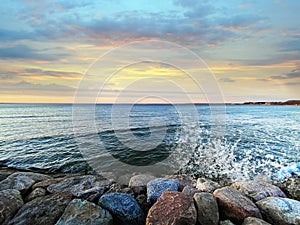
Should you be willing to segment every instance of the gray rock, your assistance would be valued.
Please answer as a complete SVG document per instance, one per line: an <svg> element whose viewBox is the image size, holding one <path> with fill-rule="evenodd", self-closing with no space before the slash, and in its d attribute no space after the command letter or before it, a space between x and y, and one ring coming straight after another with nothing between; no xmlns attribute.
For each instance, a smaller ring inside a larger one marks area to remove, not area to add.
<svg viewBox="0 0 300 225"><path fill-rule="evenodd" d="M268 223L265 221L261 219L253 217L247 217L244 221L242 225L270 225L272 224Z"/></svg>
<svg viewBox="0 0 300 225"><path fill-rule="evenodd" d="M32 190L33 189L39 188L48 189L46 188L52 184L55 184L60 182L64 180L65 179L67 178L52 178L50 179L45 180L38 182L37 182L32 186Z"/></svg>
<svg viewBox="0 0 300 225"><path fill-rule="evenodd" d="M193 197L197 207L197 218L198 222L202 225L218 225L219 219L219 214L217 201L215 199L212 194L203 192L204 193L196 193Z"/></svg>
<svg viewBox="0 0 300 225"><path fill-rule="evenodd" d="M250 217L254 217L261 218L261 215L259 210L255 204L248 198L236 189L227 186L219 189L215 190L213 194L214 196L217 200L220 211L223 214L233 221L242 222L245 218Z"/></svg>
<svg viewBox="0 0 300 225"><path fill-rule="evenodd" d="M87 225L85 224L94 225L112 225L113 223L113 219L111 215L108 211L93 203L89 202L85 200L77 199L73 199L66 208L63 214L60 218L56 224L57 225Z"/></svg>
<svg viewBox="0 0 300 225"><path fill-rule="evenodd" d="M102 195L100 199L98 204L105 209L106 209L113 215L115 223L116 222L120 225L140 225L144 224L144 215L140 207L136 201L131 195L123 193L108 193L110 194L106 194Z"/></svg>
<svg viewBox="0 0 300 225"><path fill-rule="evenodd" d="M16 172L15 170L7 168L0 168L0 182L5 179L10 175L14 173L15 172Z"/></svg>
<svg viewBox="0 0 300 225"><path fill-rule="evenodd" d="M225 221L221 221L220 220L219 225L236 225L229 220L223 220Z"/></svg>
<svg viewBox="0 0 300 225"><path fill-rule="evenodd" d="M147 185L147 202L149 203L153 203L158 199L156 198L160 197L163 192L167 190L173 191L177 191L179 187L179 181L175 179L161 178L157 178L155 179L150 181Z"/></svg>
<svg viewBox="0 0 300 225"><path fill-rule="evenodd" d="M173 191L167 191L162 192L164 193L159 197L154 205L150 209L147 215L146 221L146 225L184 225L182 224L191 225L195 225L197 221L197 212L192 198L186 195L181 192Z"/></svg>
<svg viewBox="0 0 300 225"><path fill-rule="evenodd" d="M0 224L6 224L10 219L23 204L24 204L20 193L18 190L12 189L8 189L6 190L0 191Z"/></svg>
<svg viewBox="0 0 300 225"><path fill-rule="evenodd" d="M18 190L23 194L25 194L31 187L35 182L37 182L51 178L51 177L47 175L30 172L17 172L12 174L2 181L0 183L0 190L10 189L14 189Z"/></svg>
<svg viewBox="0 0 300 225"><path fill-rule="evenodd" d="M300 224L300 202L296 200L286 198L276 197L268 197L264 199L257 202L256 203L260 210L265 220L272 224L281 225L296 225Z"/></svg>
<svg viewBox="0 0 300 225"><path fill-rule="evenodd" d="M200 193L201 191L193 187L189 186L185 186L182 191L182 193L183 193L189 196L193 197L195 193Z"/></svg>
<svg viewBox="0 0 300 225"><path fill-rule="evenodd" d="M26 202L30 201L38 197L41 197L46 195L46 190L42 188L38 188L34 189L25 199L25 203Z"/></svg>
<svg viewBox="0 0 300 225"><path fill-rule="evenodd" d="M67 192L58 193L49 195L42 197L36 198L32 201L28 202L22 206L12 220L10 220L8 224L11 225L51 225L55 224L58 219L60 218L69 202L71 201L72 197L71 193Z"/></svg>
<svg viewBox="0 0 300 225"><path fill-rule="evenodd" d="M130 178L129 183L129 187L133 187L142 186L146 187L148 182L154 179L156 179L156 177L152 175L148 174L138 174L140 175L136 175Z"/></svg>
<svg viewBox="0 0 300 225"><path fill-rule="evenodd" d="M286 197L286 195L282 192L280 188L276 186L266 182L262 181L245 181L241 182L236 182L230 186L238 190L255 202L267 197Z"/></svg>
<svg viewBox="0 0 300 225"><path fill-rule="evenodd" d="M222 187L217 183L211 180L204 178L198 178L197 181L196 188L202 192L207 192L211 193L217 189Z"/></svg>
<svg viewBox="0 0 300 225"><path fill-rule="evenodd" d="M296 199L296 200L300 201L300 177L293 176L286 179L282 182L279 182L275 184L282 189L288 196L290 198Z"/></svg>
<svg viewBox="0 0 300 225"><path fill-rule="evenodd" d="M66 191L70 191L73 195L74 196L79 198L88 199L89 197L90 196L99 193L100 196L104 191L108 189L110 185L110 181L107 180L100 177L95 176L91 175L83 175L85 176L80 176L70 177L63 180L57 183L49 185L47 189L48 192L53 193L61 192Z"/></svg>

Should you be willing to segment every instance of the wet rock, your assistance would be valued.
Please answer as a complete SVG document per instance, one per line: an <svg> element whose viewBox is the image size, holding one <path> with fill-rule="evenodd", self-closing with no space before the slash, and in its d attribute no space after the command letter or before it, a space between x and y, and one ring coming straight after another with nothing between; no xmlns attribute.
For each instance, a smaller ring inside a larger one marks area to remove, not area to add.
<svg viewBox="0 0 300 225"><path fill-rule="evenodd" d="M180 192L172 191L164 191L162 195L158 198L156 203L151 207L148 213L146 220L146 225L178 225L187 224L191 225L196 224L197 220L197 212L192 198Z"/></svg>
<svg viewBox="0 0 300 225"><path fill-rule="evenodd" d="M18 190L23 194L25 194L31 187L35 182L37 182L51 178L51 177L47 175L30 172L17 172L12 174L2 181L0 183L0 190L10 189L14 189Z"/></svg>
<svg viewBox="0 0 300 225"><path fill-rule="evenodd" d="M11 225L50 225L55 224L58 219L60 218L69 202L70 202L72 197L71 193L67 192L59 193L49 195L42 197L37 198L25 204L21 207L17 213L13 218L8 224Z"/></svg>
<svg viewBox="0 0 300 225"><path fill-rule="evenodd" d="M179 187L179 181L175 179L161 178L157 178L155 179L150 181L147 185L147 202L149 203L153 203L158 199L156 198L160 197L163 192L167 190L173 191L177 191Z"/></svg>
<svg viewBox="0 0 300 225"><path fill-rule="evenodd" d="M113 219L111 215L108 211L93 203L89 202L85 200L77 199L73 199L66 208L63 214L57 222L56 225L87 225L85 224L94 225L112 225L113 223Z"/></svg>
<svg viewBox="0 0 300 225"><path fill-rule="evenodd" d="M108 189L110 185L110 181L107 180L102 178L91 175L85 175L83 176L69 177L57 183L49 185L47 189L48 192L53 193L61 192L66 191L70 191L73 195L73 196L86 199L91 195L95 195L95 191L101 194L106 190Z"/></svg>
<svg viewBox="0 0 300 225"><path fill-rule="evenodd" d="M295 176L294 177L290 177L286 179L282 182L279 182L275 184L282 189L287 195L290 198L296 199L296 200L300 201L300 178Z"/></svg>
<svg viewBox="0 0 300 225"><path fill-rule="evenodd" d="M247 217L244 221L242 225L272 225L263 220L258 218L252 217Z"/></svg>
<svg viewBox="0 0 300 225"><path fill-rule="evenodd" d="M129 183L129 187L133 189L135 193L140 194L142 192L146 192L146 187L148 182L154 179L156 179L157 178L149 174L138 174L140 175L136 175L130 178Z"/></svg>
<svg viewBox="0 0 300 225"><path fill-rule="evenodd" d="M276 186L266 182L262 181L245 181L241 182L236 182L230 186L238 190L255 202L267 197L286 197L286 195L282 192L280 188Z"/></svg>
<svg viewBox="0 0 300 225"><path fill-rule="evenodd" d="M114 222L116 220L116 224L123 225L140 225L144 224L144 215L140 207L136 201L131 195L123 193L109 193L101 196L101 197L98 204L99 205L110 212L114 218Z"/></svg>
<svg viewBox="0 0 300 225"><path fill-rule="evenodd" d="M196 188L202 192L207 192L211 193L217 189L222 187L217 183L211 180L204 178L198 178L197 181Z"/></svg>
<svg viewBox="0 0 300 225"><path fill-rule="evenodd" d="M193 187L189 186L185 186L182 191L182 193L183 193L189 196L193 197L195 193L200 193L201 191Z"/></svg>
<svg viewBox="0 0 300 225"><path fill-rule="evenodd" d="M30 201L38 197L41 197L46 195L46 190L42 188L38 188L34 189L25 199L25 203L26 202Z"/></svg>
<svg viewBox="0 0 300 225"><path fill-rule="evenodd" d="M7 222L17 211L24 203L23 202L22 197L19 191L14 189L8 189L6 190L0 191L0 224L6 224Z"/></svg>
<svg viewBox="0 0 300 225"><path fill-rule="evenodd" d="M204 192L202 193L196 193L193 197L197 207L197 218L198 222L202 225L218 225L219 219L219 214L217 201L215 199L212 194Z"/></svg>
<svg viewBox="0 0 300 225"><path fill-rule="evenodd" d="M281 225L293 225L300 224L300 202L296 200L292 199L277 197L268 197L264 199L257 202L256 203L260 210L265 220L272 224Z"/></svg>
<svg viewBox="0 0 300 225"><path fill-rule="evenodd" d="M250 217L254 217L261 218L261 215L258 208L257 207L252 201L236 189L227 186L219 189L215 190L213 194L214 196L217 200L221 213L223 214L234 221L242 222L245 218Z"/></svg>

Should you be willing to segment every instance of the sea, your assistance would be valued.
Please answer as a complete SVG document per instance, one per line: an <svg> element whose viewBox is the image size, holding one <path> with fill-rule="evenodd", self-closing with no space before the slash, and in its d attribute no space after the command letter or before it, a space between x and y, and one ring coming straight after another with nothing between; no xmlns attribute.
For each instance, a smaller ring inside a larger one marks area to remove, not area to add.
<svg viewBox="0 0 300 225"><path fill-rule="evenodd" d="M4 166L21 169L41 171L48 173L78 173L92 170L136 172L163 173L169 172L189 174L193 176L203 176L214 179L225 177L234 180L249 179L261 174L274 178L279 170L284 167L300 161L300 106L236 105L232 104L222 105L196 104L183 105L153 104L121 104L117 105L107 104L82 105L64 104L0 104L0 166Z"/></svg>

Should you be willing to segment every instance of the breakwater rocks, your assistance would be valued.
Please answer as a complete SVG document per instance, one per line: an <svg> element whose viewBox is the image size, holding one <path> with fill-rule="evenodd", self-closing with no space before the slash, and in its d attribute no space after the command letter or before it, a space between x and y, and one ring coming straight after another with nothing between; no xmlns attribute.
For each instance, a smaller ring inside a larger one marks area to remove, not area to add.
<svg viewBox="0 0 300 225"><path fill-rule="evenodd" d="M33 172L22 172L0 167L0 224L13 225L83 225L87 224L96 225L216 225L265 225L269 224L278 225L300 225L300 216L299 185L290 185L299 183L299 177L291 177L279 183L272 183L268 180L260 179L249 181L244 181L223 185L204 178L193 179L189 176L177 175L158 178L147 174L139 174L124 176L121 182L116 182L113 178L107 179L99 175L74 174L52 176Z"/></svg>

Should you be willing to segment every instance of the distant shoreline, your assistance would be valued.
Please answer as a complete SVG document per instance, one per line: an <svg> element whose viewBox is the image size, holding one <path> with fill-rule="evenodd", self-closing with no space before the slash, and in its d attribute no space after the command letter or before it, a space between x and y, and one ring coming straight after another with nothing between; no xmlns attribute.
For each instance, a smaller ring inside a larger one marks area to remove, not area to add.
<svg viewBox="0 0 300 225"><path fill-rule="evenodd" d="M177 103L173 104L167 103L118 103L118 105L169 105L189 105L193 104L198 105L245 105L253 105L274 106L300 106L300 100L289 100L284 102L280 101L276 101L271 102L265 101L253 101L238 103L187 103ZM0 106L2 104L16 104L22 105L20 104L37 105L73 105L74 103L57 103L49 102L51 103L39 102L36 103L32 102L23 102L25 103L19 102L0 102ZM93 104L100 105L114 105L114 103L75 103L77 106L78 104L83 105L95 105Z"/></svg>

